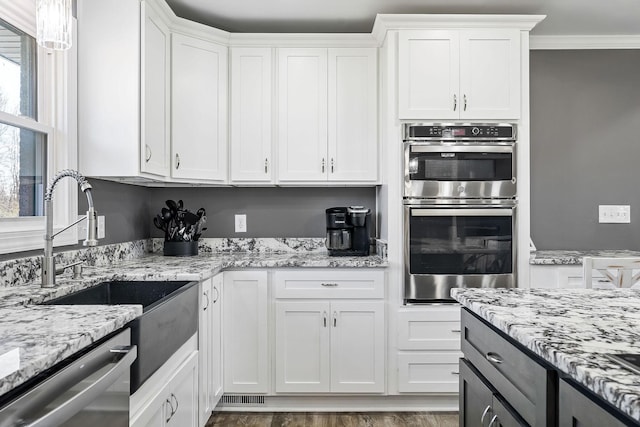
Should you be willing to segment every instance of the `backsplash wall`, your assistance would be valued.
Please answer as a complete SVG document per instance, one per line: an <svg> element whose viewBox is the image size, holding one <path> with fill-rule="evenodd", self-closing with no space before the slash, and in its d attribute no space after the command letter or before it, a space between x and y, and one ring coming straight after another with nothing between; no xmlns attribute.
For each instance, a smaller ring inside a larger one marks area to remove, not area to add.
<svg viewBox="0 0 640 427"><path fill-rule="evenodd" d="M202 236L207 238L230 237L325 237L325 208L337 206L362 205L371 209L374 219L376 202L375 188L321 187L306 188L290 187L272 187L256 188L242 187L208 188L186 187L188 188L153 188L148 191L146 203L150 206L152 216L160 212L167 199L182 199L186 208L193 212L201 207L205 208L207 215L207 229ZM234 214L247 214L247 233L235 233ZM151 225L151 237L162 237L164 233ZM371 224L372 234L375 234L375 224Z"/></svg>
<svg viewBox="0 0 640 427"><path fill-rule="evenodd" d="M640 250L640 179L638 173L638 162L640 155L640 51L636 50L576 50L572 51L531 51L531 121L531 235L538 249L621 249ZM598 204L631 205L631 224L598 224Z"/></svg>

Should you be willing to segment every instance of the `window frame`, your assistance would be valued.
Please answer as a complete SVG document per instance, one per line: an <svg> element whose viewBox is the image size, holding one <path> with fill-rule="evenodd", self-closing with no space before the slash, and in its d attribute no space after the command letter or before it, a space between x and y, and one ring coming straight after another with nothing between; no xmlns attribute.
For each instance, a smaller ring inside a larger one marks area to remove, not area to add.
<svg viewBox="0 0 640 427"><path fill-rule="evenodd" d="M0 111L0 123L23 128L46 134L47 144L47 164L45 181L48 183L57 172L64 169L77 169L78 162L77 155L77 25L74 17L73 47L66 51L50 51L37 45L37 120ZM0 219L0 255L43 248L44 244L45 223L43 215L36 217L8 218ZM53 207L54 231L59 231L78 217L78 192L77 183L72 180L63 180L58 183L55 190ZM35 38L35 1L0 0L0 18L22 31ZM54 246L78 244L77 227L72 227L54 238Z"/></svg>

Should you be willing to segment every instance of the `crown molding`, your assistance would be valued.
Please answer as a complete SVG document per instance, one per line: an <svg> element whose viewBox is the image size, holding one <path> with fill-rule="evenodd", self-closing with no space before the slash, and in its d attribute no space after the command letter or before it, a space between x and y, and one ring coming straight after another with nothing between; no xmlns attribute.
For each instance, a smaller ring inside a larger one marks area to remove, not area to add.
<svg viewBox="0 0 640 427"><path fill-rule="evenodd" d="M5 21L35 38L36 36L35 7L35 2L20 1L12 0L0 0L0 17Z"/></svg>
<svg viewBox="0 0 640 427"><path fill-rule="evenodd" d="M640 35L558 35L556 36L530 35L530 50L568 50L591 49L640 49Z"/></svg>
<svg viewBox="0 0 640 427"><path fill-rule="evenodd" d="M326 48L337 47L377 47L378 44L371 34L367 33L230 33L229 43L231 47L242 46L265 47L322 47Z"/></svg>
<svg viewBox="0 0 640 427"><path fill-rule="evenodd" d="M372 31L372 34L381 46L384 41L388 30L423 29L449 29L508 28L529 31L535 27L538 23L544 19L547 15L503 15L463 14L377 14Z"/></svg>

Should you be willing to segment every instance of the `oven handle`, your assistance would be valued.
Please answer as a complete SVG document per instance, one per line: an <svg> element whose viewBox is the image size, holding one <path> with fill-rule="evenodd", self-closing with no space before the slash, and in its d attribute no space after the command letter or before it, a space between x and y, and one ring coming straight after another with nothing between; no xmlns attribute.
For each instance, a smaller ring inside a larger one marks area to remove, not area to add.
<svg viewBox="0 0 640 427"><path fill-rule="evenodd" d="M409 145L411 153L422 153L445 152L458 152L463 153L467 152L478 153L486 152L493 153L513 153L514 149L513 145L433 145L411 144Z"/></svg>
<svg viewBox="0 0 640 427"><path fill-rule="evenodd" d="M412 217L448 216L513 216L513 208L506 209L486 208L475 209L457 208L452 209L426 208L413 208L409 210Z"/></svg>
<svg viewBox="0 0 640 427"><path fill-rule="evenodd" d="M130 366L137 357L137 346L120 346L111 349L107 352L98 355L93 359L86 360L77 370L72 376L73 380L70 382L81 382L85 374L84 370L89 370L89 374L96 369L101 369L100 365L105 366L114 363L114 355L119 359L112 368L80 392L51 411L28 425L28 427L41 427L59 425L67 420L79 412L90 403L103 393L119 378L130 369ZM56 387L54 383L49 386ZM65 390L58 390L61 393Z"/></svg>

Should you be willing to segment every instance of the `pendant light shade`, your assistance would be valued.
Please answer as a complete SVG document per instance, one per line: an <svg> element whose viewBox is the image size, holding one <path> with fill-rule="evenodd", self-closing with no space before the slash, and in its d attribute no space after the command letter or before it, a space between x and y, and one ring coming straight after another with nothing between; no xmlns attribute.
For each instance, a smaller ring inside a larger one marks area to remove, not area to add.
<svg viewBox="0 0 640 427"><path fill-rule="evenodd" d="M36 13L37 33L36 35L37 43L45 48L57 50L65 50L71 48L72 38L72 0L36 0Z"/></svg>

